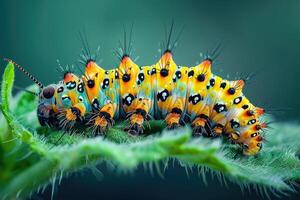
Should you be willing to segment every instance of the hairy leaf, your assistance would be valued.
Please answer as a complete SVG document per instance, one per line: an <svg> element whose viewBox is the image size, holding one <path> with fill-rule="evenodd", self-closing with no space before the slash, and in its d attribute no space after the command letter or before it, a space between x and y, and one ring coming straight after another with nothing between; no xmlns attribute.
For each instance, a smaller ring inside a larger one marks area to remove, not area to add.
<svg viewBox="0 0 300 200"><path fill-rule="evenodd" d="M138 165L149 166L156 166L157 172L162 173L160 168L165 168L171 159L179 161L182 167L194 169L204 177L207 172L211 171L218 177L229 179L244 187L252 186L263 191L270 189L271 191L284 192L293 190L291 181L300 180L300 161L298 155L300 148L300 124L284 122L278 123L267 135L268 140L260 154L253 157L246 157L241 155L237 146L231 145L225 140L208 138L192 138L190 128L186 127L172 131L164 131L165 126L162 121L150 121L150 128L146 128L144 136L136 137L129 136L123 131L124 123L120 122L108 131L105 137L88 137L88 129L72 135L44 127L40 127L36 118L35 111L37 100L32 94L22 92L12 99L10 99L14 76L13 65L9 63L3 75L1 97L2 101L0 107L9 128L2 128L0 140L0 196L6 199L25 197L50 182L54 184L58 178L70 172L75 172L83 167L87 167L95 170L95 166L100 162L111 162L118 170L134 170ZM11 111L9 107L9 102L13 103Z"/></svg>

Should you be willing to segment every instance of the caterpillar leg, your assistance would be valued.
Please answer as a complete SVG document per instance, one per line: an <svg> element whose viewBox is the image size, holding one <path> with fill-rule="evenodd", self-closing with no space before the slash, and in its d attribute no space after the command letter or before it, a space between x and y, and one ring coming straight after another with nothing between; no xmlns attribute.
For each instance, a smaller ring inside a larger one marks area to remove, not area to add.
<svg viewBox="0 0 300 200"><path fill-rule="evenodd" d="M93 135L104 135L106 132L108 128L112 126L114 121L113 121L112 117L114 116L115 111L114 107L112 103L108 103L102 107L98 113L95 113L95 115L91 117L89 123L93 125L92 129Z"/></svg>
<svg viewBox="0 0 300 200"><path fill-rule="evenodd" d="M213 124L215 124L212 130L212 135L215 136L220 136L224 134L225 134L225 127L227 123L228 119L227 120L228 116L226 116L223 112L217 113L214 109L211 116L211 122L212 120Z"/></svg>
<svg viewBox="0 0 300 200"><path fill-rule="evenodd" d="M222 124L218 124L213 128L212 133L214 136L221 136L223 134L224 130L224 126Z"/></svg>
<svg viewBox="0 0 300 200"><path fill-rule="evenodd" d="M129 133L127 134L134 135L138 135L143 134L143 123L149 118L149 114L148 114L151 103L151 102L149 99L145 98L138 98L140 99L135 99L133 103L133 106L135 109L132 113L129 118L129 125L123 129Z"/></svg>
<svg viewBox="0 0 300 200"><path fill-rule="evenodd" d="M77 119L82 120L86 113L86 108L84 104L85 103L78 103L74 105L74 106L67 110L67 119L69 115L70 119L71 121L73 117L74 118Z"/></svg>
<svg viewBox="0 0 300 200"><path fill-rule="evenodd" d="M209 106L205 104L201 104L201 102L197 104L192 106L191 108L196 111L196 116L192 122L191 127L192 125L193 131L193 135L196 136L202 136L200 135L207 136L212 136L212 134L211 121L209 117L210 115L210 111Z"/></svg>
<svg viewBox="0 0 300 200"><path fill-rule="evenodd" d="M82 103L78 103L73 106L69 108L65 109L62 110L58 115L59 123L59 127L63 129L68 131L72 131L77 124L77 123L81 123L84 119L85 114L86 112L86 108L84 104Z"/></svg>
<svg viewBox="0 0 300 200"><path fill-rule="evenodd" d="M138 135L143 134L143 125L145 118L145 110L138 109L129 117L130 122L129 124L124 130L128 132L128 134L133 135Z"/></svg>
<svg viewBox="0 0 300 200"><path fill-rule="evenodd" d="M177 108L173 108L171 112L167 114L166 118L165 119L167 126L168 129L174 129L180 126L180 122L182 111L181 109Z"/></svg>
<svg viewBox="0 0 300 200"><path fill-rule="evenodd" d="M203 115L199 115L201 116L196 117L192 123L193 134L194 136L209 135L209 134L205 128L205 127L208 122L208 117Z"/></svg>

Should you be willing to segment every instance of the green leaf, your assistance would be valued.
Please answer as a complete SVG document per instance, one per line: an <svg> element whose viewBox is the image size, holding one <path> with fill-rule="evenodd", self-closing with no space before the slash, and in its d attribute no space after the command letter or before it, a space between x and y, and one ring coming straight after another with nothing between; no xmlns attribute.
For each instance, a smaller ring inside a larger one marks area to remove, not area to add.
<svg viewBox="0 0 300 200"><path fill-rule="evenodd" d="M300 124L282 122L275 125L273 129L268 132L266 141L260 154L248 158L238 153L238 147L220 139L204 138L191 138L191 129L187 127L171 131L162 131L165 126L161 120L150 121L150 128L146 128L144 136L134 137L130 136L123 131L125 124L120 122L108 131L105 137L88 138L89 133L85 131L81 134L68 135L62 132L39 126L35 114L37 104L36 99L30 94L22 92L12 99L10 98L14 75L13 66L10 62L6 67L3 77L1 94L2 102L0 107L10 129L1 129L7 137L0 137L0 196L6 199L20 198L25 197L51 181L53 185L58 176L71 172L75 172L85 167L94 169L98 162L109 162L114 164L118 170L134 170L138 165L149 166L150 170L155 165L158 174L162 173L160 168L165 168L168 164L170 159L178 160L182 167L195 169L203 178L208 171L214 172L218 177L224 177L244 187L250 186L264 190L269 189L279 191L293 191L289 181L300 180L300 161L298 155L300 148ZM9 110L9 102L14 103Z"/></svg>
<svg viewBox="0 0 300 200"><path fill-rule="evenodd" d="M9 112L9 102L11 95L14 79L14 66L12 62L9 62L6 67L3 75L1 87L1 98L2 104L1 108L3 111L4 112Z"/></svg>

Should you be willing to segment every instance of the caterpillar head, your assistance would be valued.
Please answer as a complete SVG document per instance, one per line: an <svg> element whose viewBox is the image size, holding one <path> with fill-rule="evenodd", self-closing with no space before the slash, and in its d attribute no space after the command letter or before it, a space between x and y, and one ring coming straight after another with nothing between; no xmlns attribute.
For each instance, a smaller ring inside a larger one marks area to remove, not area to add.
<svg viewBox="0 0 300 200"><path fill-rule="evenodd" d="M56 102L56 97L58 85L54 84L51 84L41 89L39 95L39 101L37 112L38 119L41 125L43 126L47 125L52 126L57 126L54 124L57 124L55 118L55 112L56 114L55 105L57 101Z"/></svg>
<svg viewBox="0 0 300 200"><path fill-rule="evenodd" d="M55 99L54 100L56 89L57 89L57 85L53 84L49 85L45 87L44 87L40 90L39 97L39 102L43 102L45 104L53 104Z"/></svg>

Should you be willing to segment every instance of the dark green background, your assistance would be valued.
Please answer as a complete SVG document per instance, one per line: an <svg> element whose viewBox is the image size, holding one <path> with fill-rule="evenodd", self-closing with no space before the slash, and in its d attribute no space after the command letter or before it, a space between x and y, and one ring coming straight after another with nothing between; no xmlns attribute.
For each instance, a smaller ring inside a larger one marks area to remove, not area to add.
<svg viewBox="0 0 300 200"><path fill-rule="evenodd" d="M175 59L178 64L191 66L200 61L200 52L204 53L211 50L221 41L223 48L217 64L213 66L213 70L216 74L233 79L239 75L253 72L257 74L244 91L255 104L282 111L274 114L282 119L296 119L300 110L298 93L300 68L300 1L204 1L125 1L46 1L42 0L30 1L12 1L1 2L0 13L0 56L12 58L24 66L46 84L55 82L61 77L56 72L58 58L63 65L76 63L82 47L78 32L85 30L92 50L101 45L101 65L106 68L116 67L118 60L113 54L118 45L118 40L122 38L124 24L129 29L130 25L134 22L134 57L139 57L138 64L153 64L157 60L159 44L164 37L164 27L169 25L174 19L177 32L185 25L185 28L175 52ZM17 77L17 84L23 86L31 83L28 79L19 73Z"/></svg>
<svg viewBox="0 0 300 200"><path fill-rule="evenodd" d="M159 43L163 38L165 26L169 26L173 18L177 32L183 25L185 28L175 52L175 59L178 64L191 66L200 61L200 52L211 51L221 40L223 47L218 63L213 66L213 71L220 76L233 79L241 74L254 72L258 75L245 87L245 93L256 105L267 107L279 120L298 120L300 108L299 103L300 45L300 1L150 1L46 1L42 0L12 1L0 1L0 57L9 57L21 64L44 83L47 84L58 81L61 76L56 73L57 59L64 65L76 63L82 46L78 36L79 31L85 30L88 39L92 50L101 45L101 65L106 68L116 67L118 60L112 53L118 45L118 40L122 38L124 25L128 27L134 22L134 50L133 57L139 57L138 64L153 64L158 58ZM57 193L57 199L69 196L82 197L92 195L99 197L107 197L138 198L174 199L179 198L209 198L240 197L257 198L254 191L241 193L237 185L230 185L228 190L217 182L209 181L208 187L204 187L203 183L192 175L191 181L187 179L183 171L178 169L168 171L165 181L156 176L152 178L141 170L131 176L116 176L107 172L104 181L98 182L88 172L80 177L65 180ZM29 80L18 72L16 84L22 86L32 84ZM6 63L1 61L1 73ZM48 189L43 197L49 197Z"/></svg>

